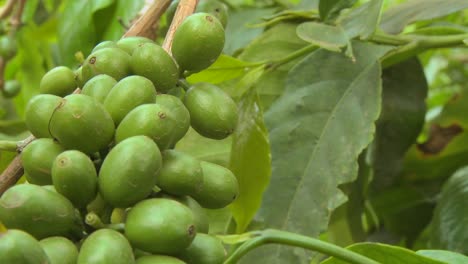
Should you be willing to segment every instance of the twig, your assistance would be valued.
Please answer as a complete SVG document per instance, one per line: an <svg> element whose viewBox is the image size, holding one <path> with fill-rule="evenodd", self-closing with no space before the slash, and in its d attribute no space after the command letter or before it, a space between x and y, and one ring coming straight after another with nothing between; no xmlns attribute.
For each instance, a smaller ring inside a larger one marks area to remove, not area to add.
<svg viewBox="0 0 468 264"><path fill-rule="evenodd" d="M26 0L19 0L18 6L16 12L13 13L10 20L10 23L14 29L15 30L17 30L22 23L21 19L26 2Z"/></svg>
<svg viewBox="0 0 468 264"><path fill-rule="evenodd" d="M164 42L162 46L170 55L171 53L171 48L174 35L177 29L180 25L185 19L187 17L192 14L195 10L198 0L181 0L177 7L177 9L165 38Z"/></svg>
<svg viewBox="0 0 468 264"><path fill-rule="evenodd" d="M7 4L6 2L5 4L0 11L0 19L3 19L10 15L12 11L15 4L16 4L17 0L8 0Z"/></svg>
<svg viewBox="0 0 468 264"><path fill-rule="evenodd" d="M159 0L149 7L147 11L137 20L123 36L124 37L134 36L138 36L151 37L149 29L151 29L156 21L158 21L169 5L171 1L169 0Z"/></svg>
<svg viewBox="0 0 468 264"><path fill-rule="evenodd" d="M17 155L9 165L3 172L0 176L0 195L4 193L9 187L14 185L24 173L24 170L22 166L21 156Z"/></svg>

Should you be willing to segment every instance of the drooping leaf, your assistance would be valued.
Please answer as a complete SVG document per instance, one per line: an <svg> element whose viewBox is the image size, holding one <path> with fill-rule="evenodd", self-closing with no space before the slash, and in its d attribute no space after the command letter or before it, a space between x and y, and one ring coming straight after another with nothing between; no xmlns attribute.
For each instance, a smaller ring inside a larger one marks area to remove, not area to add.
<svg viewBox="0 0 468 264"><path fill-rule="evenodd" d="M428 20L448 15L455 12L468 8L468 1L464 0L411 0L390 8L383 14L380 26L385 32L392 34L396 34L401 32L405 26L417 21Z"/></svg>
<svg viewBox="0 0 468 264"><path fill-rule="evenodd" d="M271 161L270 148L268 138L268 133L264 123L263 114L256 91L253 89L244 95L239 104L239 118L237 127L234 133L229 167L237 178L239 185L239 194L236 200L230 206L231 211L236 222L237 233L241 233L245 230L260 206L263 193L268 184L271 173Z"/></svg>
<svg viewBox="0 0 468 264"><path fill-rule="evenodd" d="M362 39L368 39L375 31L379 24L382 10L383 0L372 0L367 2L357 8L353 9L349 12L339 19L339 23L345 31L348 37L352 39L359 36Z"/></svg>
<svg viewBox="0 0 468 264"><path fill-rule="evenodd" d="M370 143L374 129L374 122L377 118L380 110L381 85L378 58L386 52L389 48L370 44L355 43L357 61L354 63L344 55L320 50L308 56L292 69L288 77L286 91L280 99L275 102L265 115L266 123L269 129L272 154L272 176L270 184L266 191L258 217L268 227L286 230L312 236L316 236L326 228L331 212L347 199L336 186L354 180L357 174L357 159L362 150ZM283 250L275 246L249 254L262 263L303 263L305 258L304 251L297 249Z"/></svg>
<svg viewBox="0 0 468 264"><path fill-rule="evenodd" d="M300 38L311 43L328 50L338 52L347 45L348 41L349 41L345 33L341 27L333 26L315 22L304 22L297 27L297 33Z"/></svg>
<svg viewBox="0 0 468 264"><path fill-rule="evenodd" d="M419 250L415 252L420 255L426 256L426 257L446 262L452 264L464 264L468 263L468 257L464 255L455 252L442 250Z"/></svg>
<svg viewBox="0 0 468 264"><path fill-rule="evenodd" d="M358 1L356 0L320 0L319 5L319 11L321 19L325 21L331 20L339 15L340 11L343 9L351 7Z"/></svg>
<svg viewBox="0 0 468 264"><path fill-rule="evenodd" d="M446 249L464 254L468 254L468 230L466 227L468 224L468 212L466 209L468 206L468 167L464 167L456 172L444 185L437 204L431 224L431 245L435 248Z"/></svg>
<svg viewBox="0 0 468 264"><path fill-rule="evenodd" d="M357 243L346 248L377 261L382 264L449 264L449 263L440 261L420 255L415 252L405 248L390 245L375 243ZM347 262L338 259L333 257L322 262L322 264L347 264Z"/></svg>
<svg viewBox="0 0 468 264"><path fill-rule="evenodd" d="M372 185L372 190L377 193L387 188L392 185L396 178L401 173L403 157L410 146L414 143L422 128L424 121L426 111L425 100L427 93L428 87L422 66L416 58L414 58L388 68L383 71L383 94L381 114L376 124L377 126L376 134L370 148L369 156L374 175Z"/></svg>

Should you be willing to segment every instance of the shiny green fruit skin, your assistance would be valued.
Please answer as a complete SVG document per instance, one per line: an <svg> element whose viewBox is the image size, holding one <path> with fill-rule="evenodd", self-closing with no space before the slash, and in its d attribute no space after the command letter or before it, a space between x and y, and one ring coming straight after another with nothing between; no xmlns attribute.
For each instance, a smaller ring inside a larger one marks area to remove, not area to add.
<svg viewBox="0 0 468 264"><path fill-rule="evenodd" d="M76 264L78 256L78 251L77 247L73 243L73 242L66 238L62 237L54 236L56 237L51 237L42 239L39 243L45 252L49 259L51 264Z"/></svg>
<svg viewBox="0 0 468 264"><path fill-rule="evenodd" d="M189 112L181 100L175 96L167 94L158 94L156 98L157 104L164 106L169 109L175 117L176 123L176 128L172 131L175 143L176 142L183 138L188 131L190 127L190 114Z"/></svg>
<svg viewBox="0 0 468 264"><path fill-rule="evenodd" d="M168 53L159 45L152 43L145 43L141 45L133 52L131 60L131 67L134 73L138 75L143 76L151 80L154 85L159 92L166 92L176 85L179 75L179 71L177 65Z"/></svg>
<svg viewBox="0 0 468 264"><path fill-rule="evenodd" d="M86 238L81 247L79 252L77 264L133 264L135 261L132 249L127 239L117 231L109 229L99 229Z"/></svg>
<svg viewBox="0 0 468 264"><path fill-rule="evenodd" d="M199 161L190 155L174 150L167 150L163 152L163 165L156 178L156 185L164 191L174 195L190 195L199 192L203 184L203 175L201 166Z"/></svg>
<svg viewBox="0 0 468 264"><path fill-rule="evenodd" d="M97 52L99 50L106 48L118 48L117 43L113 41L102 41L95 46L91 52L92 53Z"/></svg>
<svg viewBox="0 0 468 264"><path fill-rule="evenodd" d="M104 101L104 105L106 109L110 114L116 125L118 125L129 112L140 105L153 103L156 99L156 89L150 80L144 77L133 75L125 78L118 82L111 90Z"/></svg>
<svg viewBox="0 0 468 264"><path fill-rule="evenodd" d="M59 106L54 112L51 118L49 126L49 130L52 136L62 145L68 149L73 149L81 151L87 154L91 154L107 147L113 138L115 130L114 124L110 114L105 110L104 106L91 97L86 95L78 94L74 94L64 98Z"/></svg>
<svg viewBox="0 0 468 264"><path fill-rule="evenodd" d="M133 207L128 213L125 225L125 234L133 246L142 250L155 254L173 255L178 253L189 246L196 234L195 222L193 214L188 207L172 199L158 198L152 198L140 202Z"/></svg>
<svg viewBox="0 0 468 264"><path fill-rule="evenodd" d="M2 90L2 93L5 98L12 98L19 94L19 93L21 90L21 84L16 80L7 80L4 84L4 86Z"/></svg>
<svg viewBox="0 0 468 264"><path fill-rule="evenodd" d="M201 161L204 179L203 185L200 192L193 195L192 196L202 207L212 209L220 209L232 203L236 198L239 192L237 179L229 169L213 163Z"/></svg>
<svg viewBox="0 0 468 264"><path fill-rule="evenodd" d="M53 264L49 259L37 240L29 234L25 232L20 230L10 229L4 233L0 233L0 263L5 264Z"/></svg>
<svg viewBox="0 0 468 264"><path fill-rule="evenodd" d="M15 56L17 52L17 46L16 39L12 36L5 35L0 37L0 56L5 60L9 60Z"/></svg>
<svg viewBox="0 0 468 264"><path fill-rule="evenodd" d="M218 87L208 83L197 83L188 90L184 98L184 103L190 114L191 122L191 126L202 136L214 139L223 139L232 134L236 126L238 117L237 110L237 106L230 96Z"/></svg>
<svg viewBox="0 0 468 264"><path fill-rule="evenodd" d="M40 82L39 89L40 93L45 94L51 94L63 97L67 95L72 93L77 87L75 79L75 73L70 69L64 66L59 66L52 69L46 73L43 77Z"/></svg>
<svg viewBox="0 0 468 264"><path fill-rule="evenodd" d="M99 190L104 200L115 207L128 207L147 197L151 192L155 184L157 172L160 170L162 161L161 154L156 144L149 138L145 136L136 136L127 139L119 143L109 152L104 161L99 172Z"/></svg>
<svg viewBox="0 0 468 264"><path fill-rule="evenodd" d="M224 28L226 27L228 20L228 7L222 2L218 0L200 0L197 6L196 11L197 12L204 12L209 13L213 15L220 21Z"/></svg>
<svg viewBox="0 0 468 264"><path fill-rule="evenodd" d="M137 259L136 264L186 264L186 262L174 257L162 255L152 255L148 256L144 256Z"/></svg>
<svg viewBox="0 0 468 264"><path fill-rule="evenodd" d="M54 95L46 94L40 94L35 96L30 99L26 106L25 113L25 122L28 129L36 138L44 138L51 137L49 131L49 122L54 111L61 104L62 98L58 96Z"/></svg>
<svg viewBox="0 0 468 264"><path fill-rule="evenodd" d="M86 82L91 79L91 78L100 74L104 74L108 75L112 77L118 81L129 75L131 71L130 66L130 56L124 51L118 48L104 48L96 51L89 55L83 64L82 69L82 76L84 81Z"/></svg>
<svg viewBox="0 0 468 264"><path fill-rule="evenodd" d="M174 144L178 139L174 137L173 131L176 130L176 125L177 123L176 118L169 109L158 104L145 104L137 107L128 113L116 129L116 142L120 142L132 136L143 135L150 137L158 146L160 150L166 149Z"/></svg>
<svg viewBox="0 0 468 264"><path fill-rule="evenodd" d="M107 75L103 74L94 77L89 80L83 87L81 93L82 94L90 96L94 98L99 102L103 104L105 99L115 84L117 84L117 81L113 78Z"/></svg>
<svg viewBox="0 0 468 264"><path fill-rule="evenodd" d="M121 39L116 43L117 47L125 51L126 52L130 55L132 55L134 51L135 50L140 48L142 44L147 43L155 43L150 39L145 37L137 36L133 36L129 37L126 37Z"/></svg>
<svg viewBox="0 0 468 264"><path fill-rule="evenodd" d="M178 64L180 69L195 72L200 71L208 67L215 62L223 50L225 39L224 29L222 25L215 16L207 13L195 13L186 18L174 34L172 49L172 54Z"/></svg>
<svg viewBox="0 0 468 264"><path fill-rule="evenodd" d="M61 195L43 188L41 186L30 184L20 184L12 187L5 192L0 199L0 221L8 228L19 229L24 230L38 239L53 236L66 236L77 229L75 210L71 202Z"/></svg>
<svg viewBox="0 0 468 264"><path fill-rule="evenodd" d="M195 238L191 245L180 254L177 256L180 258L191 264L222 264L226 258L227 253L220 239L210 235L201 233L197 233Z"/></svg>
<svg viewBox="0 0 468 264"><path fill-rule="evenodd" d="M52 184L51 170L52 170L53 163L56 157L65 150L62 146L53 140L48 138L43 138L39 139L36 139L26 146L22 152L21 157L24 169L26 173L26 177L29 183L40 185L48 185Z"/></svg>
<svg viewBox="0 0 468 264"><path fill-rule="evenodd" d="M97 173L94 164L87 155L79 151L73 150L69 150L58 155L54 161L52 168L52 181L57 192L61 194L71 201L76 208L84 208L97 196Z"/></svg>

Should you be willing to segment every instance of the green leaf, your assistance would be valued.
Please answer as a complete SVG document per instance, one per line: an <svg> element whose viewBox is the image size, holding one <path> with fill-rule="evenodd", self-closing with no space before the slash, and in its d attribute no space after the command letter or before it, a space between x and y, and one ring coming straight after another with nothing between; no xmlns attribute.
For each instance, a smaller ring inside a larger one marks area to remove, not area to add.
<svg viewBox="0 0 468 264"><path fill-rule="evenodd" d="M354 9L340 17L338 24L344 29L347 35L351 39L356 37L360 37L362 39L367 39L372 36L376 29L379 23L381 15L383 0L372 0Z"/></svg>
<svg viewBox="0 0 468 264"><path fill-rule="evenodd" d="M239 194L236 200L230 206L231 211L236 223L236 233L243 233L253 218L260 206L263 193L269 182L271 171L271 161L270 148L268 138L268 133L264 123L263 114L256 91L253 89L244 95L239 104L239 119L237 127L233 135L233 138L230 163L229 167L237 178L239 185Z"/></svg>
<svg viewBox="0 0 468 264"><path fill-rule="evenodd" d="M135 0L131 1L125 0L115 0L117 1L115 9L113 15L110 19L110 23L106 29L103 36L103 40L116 40L120 39L123 35L127 29L119 22L122 21L126 25L131 25L132 20L136 18L138 13L144 5L145 0Z"/></svg>
<svg viewBox="0 0 468 264"><path fill-rule="evenodd" d="M265 115L266 123L270 133L270 141L272 152L272 176L270 184L264 196L263 203L258 215L258 220L264 221L267 227L280 229L312 236L316 236L327 227L330 213L347 199L336 186L355 180L357 173L357 159L362 150L370 143L374 129L374 122L377 118L380 110L381 84L379 59L389 48L370 44L354 43L356 50L356 62L340 54L320 50L311 54L292 69L288 77L286 91L272 106ZM252 254L259 263L303 263L305 257L302 250L280 250L270 247L270 251L260 250Z"/></svg>
<svg viewBox="0 0 468 264"><path fill-rule="evenodd" d="M468 1L464 0L411 0L393 7L384 12L380 26L386 33L395 34L402 32L405 26L418 21L429 20L440 17L468 8Z"/></svg>
<svg viewBox="0 0 468 264"><path fill-rule="evenodd" d="M191 83L205 82L209 82L213 84L217 84L240 77L245 74L246 74L249 69L249 67L252 63L247 62L225 55L221 55L210 67L198 73L193 74L188 77L187 81Z"/></svg>
<svg viewBox="0 0 468 264"><path fill-rule="evenodd" d="M468 130L468 116L464 113L468 112L468 89L463 89L457 93L444 105L442 110L440 114L432 121L443 127L447 127L453 125L461 126L464 130Z"/></svg>
<svg viewBox="0 0 468 264"><path fill-rule="evenodd" d="M466 209L468 206L468 167L465 167L455 172L444 185L437 204L431 224L431 246L437 248L445 249L458 252L464 254L468 254L468 230L466 227L468 223L468 212Z"/></svg>
<svg viewBox="0 0 468 264"><path fill-rule="evenodd" d="M319 10L320 16L322 20L327 21L331 20L339 15L340 11L343 9L351 7L358 1L356 0L320 0L319 5Z"/></svg>
<svg viewBox="0 0 468 264"><path fill-rule="evenodd" d="M449 263L436 260L420 255L416 254L415 252L405 248L383 244L375 243L357 243L346 248L377 261L382 264L449 264ZM332 257L322 262L322 264L347 264L347 262L338 259L334 257Z"/></svg>
<svg viewBox="0 0 468 264"><path fill-rule="evenodd" d="M345 47L348 43L348 39L345 33L342 28L338 27L315 22L304 22L297 27L297 33L300 38L311 43L331 51L340 52L342 47Z"/></svg>
<svg viewBox="0 0 468 264"><path fill-rule="evenodd" d="M62 60L59 64L69 66L76 65L75 57L75 53L81 51L87 56L99 39L97 35L98 31L95 27L94 21L95 19L93 15L98 11L108 7L114 3L114 0L97 0L95 1L67 1L66 3L58 24L58 43L60 55ZM110 22L109 17L105 18Z"/></svg>
<svg viewBox="0 0 468 264"><path fill-rule="evenodd" d="M402 162L406 152L415 141L423 126L426 111L425 100L427 95L428 85L426 81L423 68L418 59L413 58L388 68L383 71L383 94L381 114L376 124L377 128L374 139L370 147L369 156L374 175L373 181L371 185L374 192L378 193L392 185L397 177L401 172L402 166Z"/></svg>
<svg viewBox="0 0 468 264"><path fill-rule="evenodd" d="M441 250L418 250L416 253L430 258L446 262L452 264L464 264L468 263L468 257L464 255L457 253L449 251Z"/></svg>

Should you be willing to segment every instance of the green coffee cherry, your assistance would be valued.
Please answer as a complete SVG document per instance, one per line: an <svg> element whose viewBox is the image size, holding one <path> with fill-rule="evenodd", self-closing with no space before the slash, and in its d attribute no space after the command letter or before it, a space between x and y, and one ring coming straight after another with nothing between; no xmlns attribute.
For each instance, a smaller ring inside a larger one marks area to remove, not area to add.
<svg viewBox="0 0 468 264"><path fill-rule="evenodd" d="M46 73L43 77L40 82L39 89L40 93L57 95L62 97L72 93L77 87L77 84L75 78L75 73L70 69L64 66L59 66L52 69Z"/></svg>
<svg viewBox="0 0 468 264"><path fill-rule="evenodd" d="M155 254L164 254L171 255L179 253L190 245L196 234L195 224L193 215L189 208L178 202L170 199L158 198L153 198L142 201L135 205L128 214L125 226L125 234L133 246L142 250Z"/></svg>
<svg viewBox="0 0 468 264"><path fill-rule="evenodd" d="M109 153L106 157L99 172L99 189L103 199L115 207L129 207L148 196L151 192L156 180L156 173L160 170L162 160L160 152L156 144L149 138L145 136L136 136L127 139L117 144Z"/></svg>
<svg viewBox="0 0 468 264"><path fill-rule="evenodd" d="M27 233L20 230L10 229L4 233L0 233L0 263L10 264L45 264L51 263L45 252L41 247L38 241L33 237Z"/></svg>
<svg viewBox="0 0 468 264"><path fill-rule="evenodd" d="M17 45L16 40L13 36L7 35L5 35L0 37L0 56L5 60L9 60L13 58L16 55L17 51Z"/></svg>
<svg viewBox="0 0 468 264"><path fill-rule="evenodd" d="M237 179L230 170L219 165L212 163L201 161L204 179L203 186L200 192L192 195L192 196L203 208L218 209L227 206L235 200L239 192Z"/></svg>
<svg viewBox="0 0 468 264"><path fill-rule="evenodd" d="M42 239L39 243L45 252L49 259L51 264L76 264L78 256L78 250L76 246L71 241L64 237L60 237L54 236L56 237L51 237Z"/></svg>
<svg viewBox="0 0 468 264"><path fill-rule="evenodd" d="M21 90L21 84L16 80L7 80L4 84L4 86L2 90L2 93L5 98L12 98L19 94L19 93Z"/></svg>
<svg viewBox="0 0 468 264"><path fill-rule="evenodd" d="M78 87L82 88L84 85L86 81L83 79L82 72L82 67L80 66L79 68L74 71L74 76L75 82L77 86Z"/></svg>
<svg viewBox="0 0 468 264"><path fill-rule="evenodd" d="M175 150L167 150L163 152L163 165L156 178L156 185L164 191L171 194L178 195L190 195L199 192L203 184L203 175L200 161L189 155Z"/></svg>
<svg viewBox="0 0 468 264"><path fill-rule="evenodd" d="M224 28L226 27L228 20L228 7L222 2L218 0L201 0L198 4L196 10L196 12L204 12L209 13L213 15L220 21Z"/></svg>
<svg viewBox="0 0 468 264"><path fill-rule="evenodd" d="M67 236L79 229L76 223L77 220L74 207L66 198L59 194L48 190L36 185L30 184L20 184L12 187L5 192L0 199L0 221L8 228L19 229L24 230L38 239L53 236Z"/></svg>
<svg viewBox="0 0 468 264"><path fill-rule="evenodd" d="M94 53L98 51L99 50L107 48L118 48L117 43L113 41L102 41L95 46L91 52L92 53Z"/></svg>
<svg viewBox="0 0 468 264"><path fill-rule="evenodd" d="M200 134L203 136L214 139L222 139L232 134L236 126L238 117L237 111L237 107L235 103L228 94L216 86L208 83L197 83L190 88L185 95L184 99L184 103L190 113L191 123L192 127Z"/></svg>
<svg viewBox="0 0 468 264"><path fill-rule="evenodd" d="M215 16L207 13L195 13L186 18L174 34L172 49L172 54L180 68L180 69L195 72L201 71L214 63L221 53L224 47L225 37L223 26Z"/></svg>
<svg viewBox="0 0 468 264"><path fill-rule="evenodd" d="M83 64L82 69L82 77L85 82L91 79L91 78L100 74L104 74L108 75L112 77L118 81L122 79L130 74L130 56L124 51L118 48L104 48L96 51L89 55Z"/></svg>
<svg viewBox="0 0 468 264"><path fill-rule="evenodd" d="M104 105L106 109L110 114L116 125L118 125L129 112L140 105L153 103L156 99L156 91L154 86L151 81L144 77L140 76L129 76L118 82L111 90L104 101Z"/></svg>
<svg viewBox="0 0 468 264"><path fill-rule="evenodd" d="M188 131L190 126L190 116L189 112L183 103L180 99L172 95L166 94L158 94L156 98L157 104L164 106L169 109L170 109L171 113L175 116L176 124L176 128L174 128L172 132L174 139L174 143L178 141L183 138Z"/></svg>
<svg viewBox="0 0 468 264"><path fill-rule="evenodd" d="M79 151L73 150L69 150L58 155L55 160L52 167L52 179L54 186L58 193L60 193L71 201L76 208L84 208L96 197L97 191L97 173L94 164L87 155Z"/></svg>
<svg viewBox="0 0 468 264"><path fill-rule="evenodd" d="M99 229L86 238L81 247L76 264L105 264L109 263L116 264L131 264L135 263L133 252L131 247L127 239L123 235L116 231L109 229Z"/></svg>
<svg viewBox="0 0 468 264"><path fill-rule="evenodd" d="M110 115L105 109L103 105L98 102L93 98L89 96L80 94L74 94L64 98L59 106L54 112L49 123L49 131L54 138L67 149L72 149L79 150L87 154L91 154L107 147L112 140L114 135L114 124Z"/></svg>
<svg viewBox="0 0 468 264"><path fill-rule="evenodd" d="M160 150L166 149L173 145L177 142L178 138L175 138L173 131L177 130L176 124L177 126L176 116L172 113L170 109L158 104L146 104L137 107L128 113L116 129L116 142L119 142L127 138L138 135L144 135L150 137L158 146Z"/></svg>
<svg viewBox="0 0 468 264"><path fill-rule="evenodd" d="M123 50L129 54L130 55L132 55L135 50L140 49L141 46L145 43L155 43L150 39L145 37L137 36L132 36L130 37L126 37L121 39L116 43L117 47Z"/></svg>
<svg viewBox="0 0 468 264"><path fill-rule="evenodd" d="M187 263L183 261L174 257L162 255L151 255L149 256L144 256L137 259L136 264L185 264Z"/></svg>
<svg viewBox="0 0 468 264"><path fill-rule="evenodd" d="M144 43L137 48L133 53L131 62L131 66L134 73L138 75L143 76L151 80L158 91L162 92L166 92L176 85L179 75L178 67L172 58L163 48L156 44L152 43Z"/></svg>
<svg viewBox="0 0 468 264"><path fill-rule="evenodd" d="M61 104L62 98L58 96L54 95L44 94L40 94L31 98L28 102L26 106L25 113L25 122L28 129L36 138L42 138L51 137L49 131L49 123L52 115L56 108Z"/></svg>
<svg viewBox="0 0 468 264"><path fill-rule="evenodd" d="M177 9L177 7L180 1L178 0L173 0L169 6L166 11L166 22L169 26L170 25L172 21L174 16Z"/></svg>
<svg viewBox="0 0 468 264"><path fill-rule="evenodd" d="M82 94L90 96L94 98L99 102L103 104L105 99L114 85L118 82L113 78L107 75L103 74L94 77L89 80L83 87L81 93Z"/></svg>
<svg viewBox="0 0 468 264"><path fill-rule="evenodd" d="M197 233L195 238L191 245L180 254L177 256L180 258L191 264L222 264L226 258L227 253L220 239L213 236L201 233Z"/></svg>
<svg viewBox="0 0 468 264"><path fill-rule="evenodd" d="M41 185L47 185L52 184L51 172L54 160L61 153L66 150L59 144L52 139L44 138L35 140L26 146L22 152L21 157L24 169L26 173L26 179L31 183Z"/></svg>

